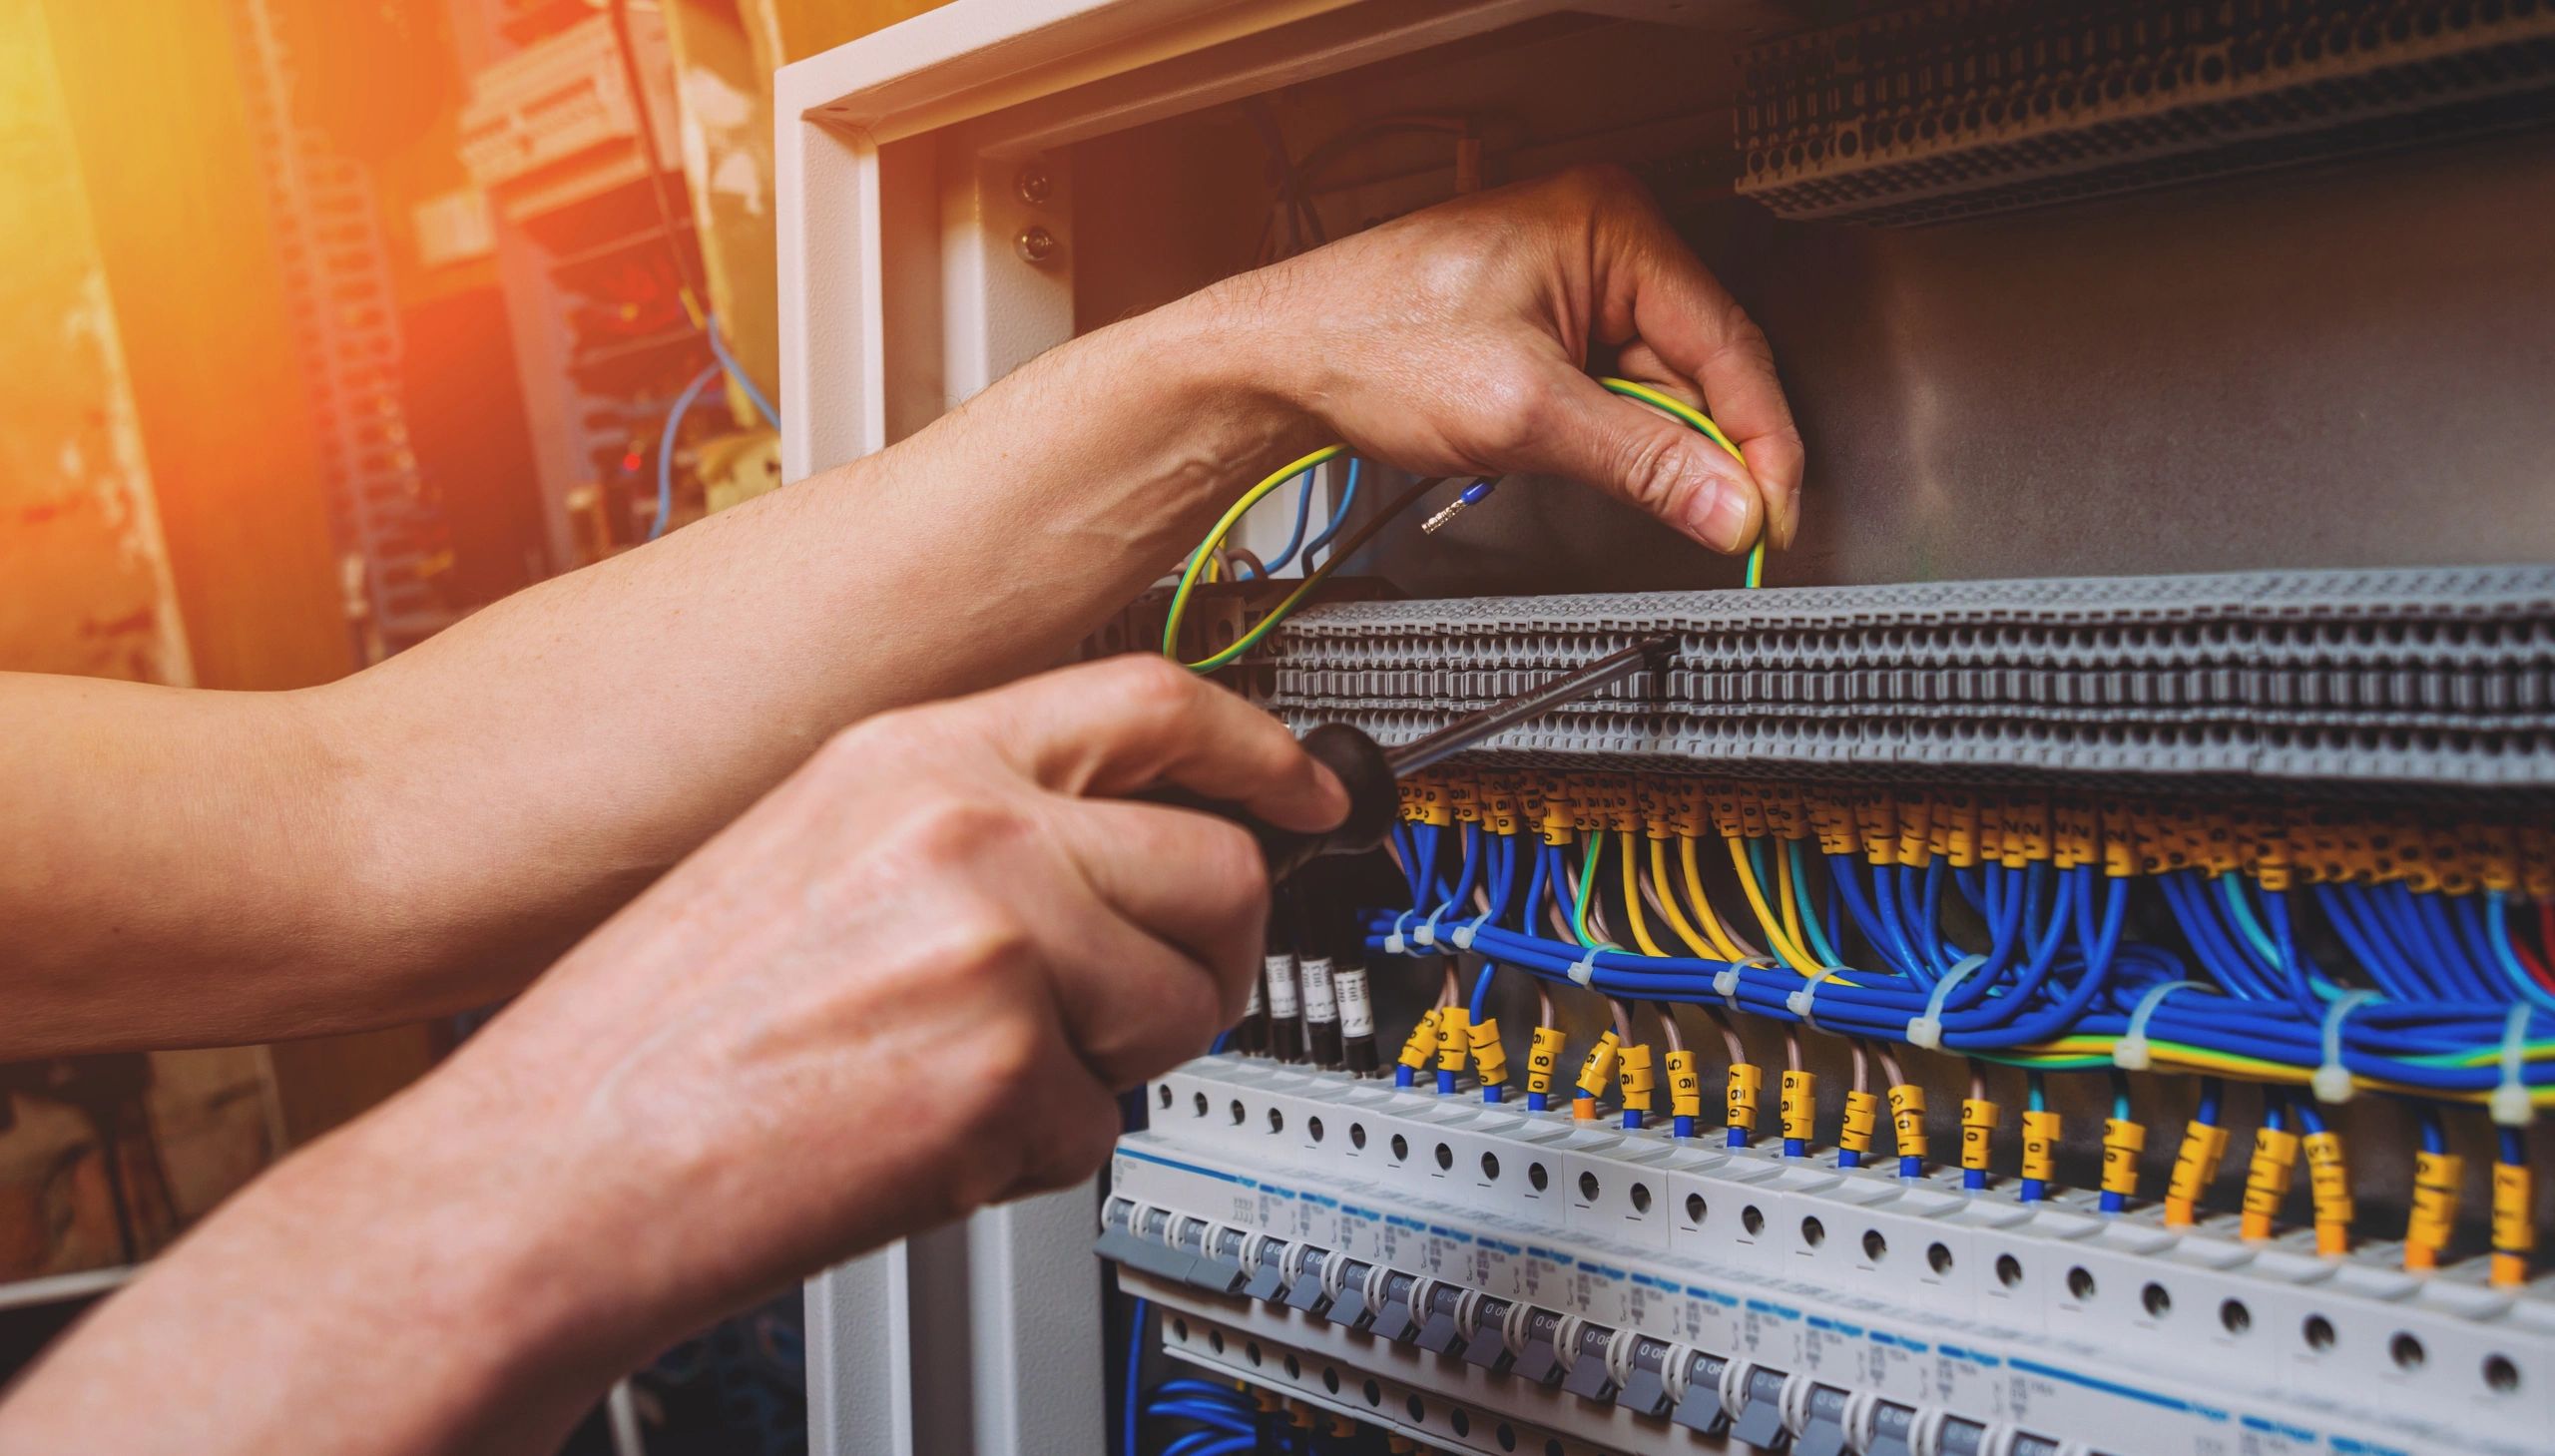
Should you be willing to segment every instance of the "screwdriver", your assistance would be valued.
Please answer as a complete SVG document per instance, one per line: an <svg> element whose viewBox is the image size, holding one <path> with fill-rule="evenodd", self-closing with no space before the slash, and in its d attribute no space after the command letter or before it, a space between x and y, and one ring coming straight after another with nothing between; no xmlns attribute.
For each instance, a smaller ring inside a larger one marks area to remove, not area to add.
<svg viewBox="0 0 2555 1456"><path fill-rule="evenodd" d="M1673 649L1672 640L1656 636L1599 660L1522 695L1485 708L1408 743L1387 747L1359 728L1343 724L1319 725L1299 739L1305 752L1331 769L1346 790L1351 806L1341 823L1328 831L1308 833L1283 829L1256 818L1238 804L1168 789L1141 795L1145 800L1228 817L1251 831L1260 844L1273 882L1281 881L1314 857L1367 852L1382 843L1399 812L1398 778L1427 767L1645 668L1662 666Z"/></svg>

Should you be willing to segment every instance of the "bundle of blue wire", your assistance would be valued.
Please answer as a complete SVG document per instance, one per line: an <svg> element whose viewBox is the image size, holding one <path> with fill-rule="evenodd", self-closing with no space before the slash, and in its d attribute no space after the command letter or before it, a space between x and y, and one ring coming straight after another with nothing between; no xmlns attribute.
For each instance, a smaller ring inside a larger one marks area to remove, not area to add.
<svg viewBox="0 0 2555 1456"><path fill-rule="evenodd" d="M1874 962L1820 983L1814 1005L1819 1031L1900 1042L1959 964L1978 959L1939 999L1943 1047L1990 1054L2078 1035L2120 1038L2148 990L2201 973L2222 993L2171 995L2151 1008L2146 1033L2154 1039L2310 1070L2322 1062L2325 1009L2344 987L2301 950L2289 890L2249 891L2239 877L2182 870L2153 877L2190 953L2122 938L2135 882L2091 866L1871 866L1853 854L1828 855L1830 904L1862 935ZM2508 952L2503 898L2376 886L2315 884L2314 899L2382 996L2352 1009L2340 1032L2340 1062L2352 1074L2426 1092L2469 1095L2490 1091L2503 1075L2493 1058L2515 1003L2555 1010ZM1367 923L1369 949L1382 952L1392 931L1434 914L1445 931L1475 918L1467 904L1486 864L1498 901L1471 941L1488 962L1472 996L1478 1016L1496 966L1563 983L1585 961L1591 990L1623 1000L1725 1005L1714 978L1736 970L1736 1008L1778 1021L1798 1022L1788 1003L1804 968L1642 954L1550 938L1535 925L1548 886L1562 882L1562 850L1466 824L1454 879L1439 872L1440 830L1426 824L1395 829L1411 897L1408 912L1376 912ZM1945 894L1959 893L1988 928L1984 946L1958 944L1941 925ZM2527 1060L2520 1075L2529 1088L2555 1086L2555 1062ZM1519 857L1530 856L1531 880L1522 905L1510 898ZM1838 949L1822 929L1815 938L1822 954Z"/></svg>

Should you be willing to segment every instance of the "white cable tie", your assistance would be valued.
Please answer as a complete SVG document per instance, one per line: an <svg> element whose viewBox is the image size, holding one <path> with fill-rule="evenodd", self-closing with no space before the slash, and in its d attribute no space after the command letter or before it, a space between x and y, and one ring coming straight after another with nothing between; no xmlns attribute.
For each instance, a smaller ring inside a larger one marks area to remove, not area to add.
<svg viewBox="0 0 2555 1456"><path fill-rule="evenodd" d="M1568 968L1567 974L1572 981L1583 987L1589 986L1593 978L1596 956L1603 950L1613 947L1601 944L1588 947L1585 956Z"/></svg>
<svg viewBox="0 0 2555 1456"><path fill-rule="evenodd" d="M1386 954L1395 955L1403 955L1408 953L1407 946L1403 931L1410 917L1418 913L1416 906L1397 917L1393 929L1385 939L1383 948Z"/></svg>
<svg viewBox="0 0 2555 1456"><path fill-rule="evenodd" d="M2177 991L2188 989L2207 991L2211 989L2206 983L2190 980L2180 980L2161 984L2147 991L2133 1009L2125 1035L2115 1045L2112 1057L2114 1067L2134 1071L2149 1069L2152 1060L2146 1032L2150 1020L2165 999Z"/></svg>
<svg viewBox="0 0 2555 1456"><path fill-rule="evenodd" d="M1909 1021L1904 1032L1904 1040L1910 1045L1929 1050L1940 1049L1943 1034L1942 1013L1951 992L1963 979L1986 963L1986 955L1973 954L1954 964L1936 984L1930 996L1924 1014Z"/></svg>
<svg viewBox="0 0 2555 1456"><path fill-rule="evenodd" d="M1433 911L1416 927L1411 931L1410 939L1413 944L1425 948L1434 948L1436 941L1436 930L1439 919L1454 903L1450 900Z"/></svg>
<svg viewBox="0 0 2555 1456"><path fill-rule="evenodd" d="M1750 968L1767 969L1777 968L1777 962L1768 957L1760 956L1726 963L1722 971L1715 973L1713 987L1716 994L1721 996L1734 1013L1743 1012L1739 997L1743 971Z"/></svg>
<svg viewBox="0 0 2555 1456"><path fill-rule="evenodd" d="M2523 1001L2513 1006L2508 1015L2500 1055L2501 1081L2489 1098L2488 1107L2493 1122L2502 1127L2526 1129L2534 1121L2534 1108L2523 1075L2525 1056L2525 1036L2534 1007Z"/></svg>
<svg viewBox="0 0 2555 1456"><path fill-rule="evenodd" d="M1449 935L1450 944L1459 952L1471 952L1477 932L1492 919L1495 912L1485 912L1474 919L1455 928Z"/></svg>
<svg viewBox="0 0 2555 1456"><path fill-rule="evenodd" d="M1834 968L1824 968L1802 988L1791 993L1787 1000L1788 1009L1805 1026L1814 1031L1820 1030L1813 1016L1814 995L1819 985L1837 975Z"/></svg>
<svg viewBox="0 0 2555 1456"><path fill-rule="evenodd" d="M2354 1009L2367 1002L2380 999L2376 991L2363 988L2344 992L2327 1005L2321 1027L2322 1059L2310 1078L2310 1091L2319 1104L2336 1105L2349 1101L2355 1090L2351 1075L2343 1064L2341 1056L2343 1022Z"/></svg>

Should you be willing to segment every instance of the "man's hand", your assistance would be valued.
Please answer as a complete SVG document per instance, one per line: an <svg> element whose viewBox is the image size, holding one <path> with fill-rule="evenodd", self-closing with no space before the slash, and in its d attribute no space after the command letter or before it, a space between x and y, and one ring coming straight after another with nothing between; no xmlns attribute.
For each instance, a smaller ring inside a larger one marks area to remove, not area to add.
<svg viewBox="0 0 2555 1456"><path fill-rule="evenodd" d="M434 1075L376 1114L288 1163L223 1210L99 1315L0 1412L0 1450L547 1450L603 1381L721 1313L855 1252L988 1204L1088 1178L1119 1131L1115 1094L1204 1049L1240 1013L1262 949L1267 877L1251 835L1221 819L1118 797L1173 783L1308 832L1336 824L1346 795L1276 721L1161 659L1124 657L937 706L886 714L842 733L696 854L598 930ZM344 1385L346 1350L400 1377L359 1391ZM255 1380L206 1355L206 1340L256 1352ZM131 1399L147 1371L156 1399Z"/></svg>
<svg viewBox="0 0 2555 1456"><path fill-rule="evenodd" d="M1132 657L1054 673L953 703L882 715L834 738L812 761L573 953L456 1059L454 1079L505 1079L559 1132L562 1192L629 1236L628 1200L705 1192L737 1221L715 1237L770 1283L988 1203L1075 1182L1096 1170L1119 1129L1115 1095L1203 1049L1239 1015L1262 953L1268 877L1250 833L1227 821L1122 797L1163 783L1238 802L1290 829L1328 829L1346 812L1345 793L1277 721L1158 658ZM705 1238L699 1207L676 1226L689 1247ZM748 1289L701 1288L705 1310Z"/></svg>
<svg viewBox="0 0 2555 1456"><path fill-rule="evenodd" d="M1581 169L1415 213L1205 294L1241 314L1241 330L1256 334L1284 395L1321 418L1359 451L1421 474L1551 473L1603 487L1724 553L1751 546L1764 522L1776 547L1788 546L1797 527L1803 454L1764 335L1670 229L1640 187L1617 169ZM1710 410L1746 456L1746 468L1684 425L1597 386L1590 372L1618 373Z"/></svg>

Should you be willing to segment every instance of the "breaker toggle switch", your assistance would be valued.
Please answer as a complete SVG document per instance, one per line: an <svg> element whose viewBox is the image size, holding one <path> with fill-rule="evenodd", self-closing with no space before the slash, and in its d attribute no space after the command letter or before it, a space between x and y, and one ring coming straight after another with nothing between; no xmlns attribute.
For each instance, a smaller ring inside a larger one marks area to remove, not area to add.
<svg viewBox="0 0 2555 1456"><path fill-rule="evenodd" d="M1098 1251L1124 1265L1167 1280L1191 1283L1196 1261L1194 1254L1179 1248L1172 1241L1172 1215L1163 1210L1145 1210L1131 1213L1130 1224L1116 1240L1105 1231L1098 1244Z"/></svg>
<svg viewBox="0 0 2555 1456"><path fill-rule="evenodd" d="M1232 1228L1211 1229L1204 1237L1202 1250L1195 1259L1191 1283L1228 1296L1242 1292L1252 1276L1243 1259L1249 1235Z"/></svg>
<svg viewBox="0 0 2555 1456"><path fill-rule="evenodd" d="M1872 1411L1868 1430L1862 1445L1862 1456L1914 1456L1913 1439L1918 1412L1912 1408L1889 1402L1877 1402Z"/></svg>
<svg viewBox="0 0 2555 1456"><path fill-rule="evenodd" d="M1490 1296L1483 1296L1473 1314L1470 1331L1465 1338L1463 1357L1466 1362L1497 1374L1507 1372L1514 1357L1505 1337L1505 1321L1513 1306L1510 1302Z"/></svg>
<svg viewBox="0 0 2555 1456"><path fill-rule="evenodd" d="M1459 1318L1466 1290L1430 1279L1421 1298L1423 1315L1416 1341L1424 1348L1441 1355L1452 1353L1465 1336Z"/></svg>
<svg viewBox="0 0 2555 1456"><path fill-rule="evenodd" d="M1728 1362L1717 1356L1697 1353L1688 1365L1683 1380L1684 1390L1671 1414L1672 1422L1703 1435L1718 1435L1727 1424L1728 1416L1722 1394L1722 1382Z"/></svg>
<svg viewBox="0 0 2555 1456"><path fill-rule="evenodd" d="M1413 1275L1385 1269L1380 1280L1370 1280L1376 1287L1375 1311L1369 1327L1380 1337L1397 1342L1409 1342L1420 1328L1411 1303L1418 1281Z"/></svg>
<svg viewBox="0 0 2555 1456"><path fill-rule="evenodd" d="M1987 1428L1981 1424L1954 1417L1944 1419L1935 1444L1938 1456L1981 1456L1986 1448Z"/></svg>
<svg viewBox="0 0 2555 1456"><path fill-rule="evenodd" d="M1336 1262L1337 1274L1333 1275L1327 1265L1324 1270L1323 1284L1333 1297L1325 1315L1331 1322L1356 1328L1365 1328L1371 1314L1367 1301L1366 1282L1373 1267L1356 1260L1343 1258Z"/></svg>
<svg viewBox="0 0 2555 1456"><path fill-rule="evenodd" d="M1263 1302L1277 1300L1285 1286L1284 1263L1287 1250L1282 1240L1263 1237L1250 1278L1243 1291L1250 1298Z"/></svg>
<svg viewBox="0 0 2555 1456"><path fill-rule="evenodd" d="M1291 1282L1287 1288L1285 1302L1289 1308L1316 1315L1326 1315L1331 1304L1323 1275L1328 1261L1336 1256L1326 1250L1306 1246L1303 1250Z"/></svg>
<svg viewBox="0 0 2555 1456"><path fill-rule="evenodd" d="M1668 1415L1673 1402L1666 1381L1666 1364L1674 1348L1665 1342L1644 1336L1635 1341L1627 1379L1616 1398L1618 1404L1645 1416L1659 1418Z"/></svg>
<svg viewBox="0 0 2555 1456"><path fill-rule="evenodd" d="M1562 1316L1539 1307L1528 1310L1522 1321L1522 1337L1518 1342L1521 1351L1514 1364L1514 1373L1534 1383L1548 1385L1558 1380L1563 1373L1558 1353L1553 1343L1561 1328Z"/></svg>
<svg viewBox="0 0 2555 1456"><path fill-rule="evenodd" d="M1847 1392L1826 1384L1811 1384L1797 1414L1794 1450L1797 1456L1846 1456L1848 1449L1846 1419L1848 1400Z"/></svg>
<svg viewBox="0 0 2555 1456"><path fill-rule="evenodd" d="M1790 1433L1784 1420L1783 1399L1786 1377L1784 1373L1751 1366L1743 1366L1744 1379L1734 1393L1744 1396L1734 1415L1730 1433L1733 1440L1766 1451L1782 1450L1789 1443Z"/></svg>
<svg viewBox="0 0 2555 1456"><path fill-rule="evenodd" d="M1617 1387L1606 1357L1616 1334L1610 1327L1581 1323L1572 1339L1574 1358L1562 1387L1570 1393L1592 1401L1606 1401L1612 1398Z"/></svg>

